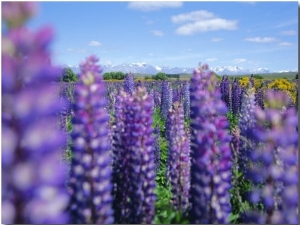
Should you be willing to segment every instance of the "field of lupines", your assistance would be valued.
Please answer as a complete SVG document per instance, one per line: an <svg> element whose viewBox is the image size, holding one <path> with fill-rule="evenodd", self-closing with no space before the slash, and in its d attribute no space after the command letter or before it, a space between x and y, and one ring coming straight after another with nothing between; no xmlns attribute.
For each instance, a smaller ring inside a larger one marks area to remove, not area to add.
<svg viewBox="0 0 300 225"><path fill-rule="evenodd" d="M49 46L53 36L52 29L44 28L36 32L29 31L24 24L34 13L34 4L23 3L2 3L2 13L7 29L2 36L2 223L62 224L67 223L91 224L190 223L202 224L223 223L298 224L298 124L297 105L298 88L282 91L281 84L258 84L254 77L250 77L245 81L231 80L224 76L220 81L205 64L196 68L190 81L134 82L134 74L128 74L123 82L104 82L101 76L103 72L96 56L89 56L80 66L81 71L78 83L67 83L59 82L62 72L60 68L51 65Z"/></svg>

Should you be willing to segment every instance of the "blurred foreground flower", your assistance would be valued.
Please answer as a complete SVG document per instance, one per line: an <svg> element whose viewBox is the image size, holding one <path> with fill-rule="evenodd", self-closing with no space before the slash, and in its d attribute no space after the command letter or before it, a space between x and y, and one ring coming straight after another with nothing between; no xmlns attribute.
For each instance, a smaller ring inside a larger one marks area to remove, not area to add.
<svg viewBox="0 0 300 225"><path fill-rule="evenodd" d="M226 104L222 101L220 91L215 89L216 83L216 78L211 71L207 70L207 66L204 65L203 67L195 70L191 82L190 90L191 96L191 178L190 201L191 205L190 216L190 222L206 224L213 223L228 223L229 215L231 211L230 198L229 190L231 186L231 151L229 145L231 138L228 132L228 122L225 115L227 111Z"/></svg>
<svg viewBox="0 0 300 225"><path fill-rule="evenodd" d="M279 109L285 105L289 97L285 92L268 91L266 95L266 101L270 108L266 110L262 110L261 108L257 108L254 113L257 122L256 126L251 129L251 138L257 144L252 147L250 158L253 164L248 174L249 179L254 183L254 189L251 194L250 199L251 203L262 203L264 207L263 211L253 210L247 212L246 217L247 222L266 224L298 224L298 133L297 129L298 125L298 117L294 107L283 111Z"/></svg>
<svg viewBox="0 0 300 225"><path fill-rule="evenodd" d="M64 211L67 205L68 197L65 186L66 176L66 169L61 160L61 152L66 143L66 135L59 129L57 116L63 106L59 99L57 83L62 71L50 64L50 55L48 47L52 40L52 29L46 27L34 33L27 29L23 24L35 11L35 4L30 2L2 2L2 17L6 23L8 30L2 38L2 155L2 223L9 224L35 223L40 224L62 224L68 222L68 216Z"/></svg>

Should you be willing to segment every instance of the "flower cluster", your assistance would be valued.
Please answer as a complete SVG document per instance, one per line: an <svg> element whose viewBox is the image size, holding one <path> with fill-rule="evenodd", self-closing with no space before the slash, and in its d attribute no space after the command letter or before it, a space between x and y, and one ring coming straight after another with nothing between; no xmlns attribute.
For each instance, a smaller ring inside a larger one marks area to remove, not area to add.
<svg viewBox="0 0 300 225"><path fill-rule="evenodd" d="M128 191L129 187L129 170L128 161L130 156L125 150L122 145L124 137L124 133L125 125L124 126L125 118L125 114L123 113L124 103L126 93L121 89L119 95L116 96L115 111L115 119L113 127L113 137L112 146L113 162L112 166L113 170L113 182L114 186L113 191L113 207L114 211L115 223L122 223L128 219L129 211L129 205L127 201L129 195Z"/></svg>
<svg viewBox="0 0 300 225"><path fill-rule="evenodd" d="M258 89L257 89L255 93L255 101L258 106L262 109L266 108L265 107L264 104L265 92L263 87L262 87Z"/></svg>
<svg viewBox="0 0 300 225"><path fill-rule="evenodd" d="M190 154L189 137L186 132L184 128L184 120L183 107L179 102L175 102L172 107L169 111L169 115L166 122L166 136L168 144L168 149L167 168L166 173L167 181L171 186L172 197L171 200L175 210L181 210L182 212L186 211L189 205L190 174Z"/></svg>
<svg viewBox="0 0 300 225"><path fill-rule="evenodd" d="M236 78L232 84L232 95L231 93L232 99L232 112L236 115L238 115L240 112L241 104L242 90L241 86L237 80Z"/></svg>
<svg viewBox="0 0 300 225"><path fill-rule="evenodd" d="M225 102L229 112L230 110L231 112L231 107L232 103L231 100L232 102L230 87L230 82L228 78L228 76L224 76L223 75L222 80L220 84L220 88L221 94L222 95L221 99Z"/></svg>
<svg viewBox="0 0 300 225"><path fill-rule="evenodd" d="M189 82L186 82L183 88L183 101L184 113L184 117L187 119L191 118L190 117L190 89L189 91L190 87L190 86Z"/></svg>
<svg viewBox="0 0 300 225"><path fill-rule="evenodd" d="M285 93L268 91L266 98L268 103L272 102L271 108L264 110L257 108L255 111L255 117L257 121L257 125L251 130L251 137L257 144L253 147L250 155L253 165L248 175L255 187L251 195L250 201L254 203L262 202L264 206L263 212L255 211L248 212L248 222L275 224L298 224L298 133L297 129L298 123L298 117L294 108L282 111L280 109L288 98Z"/></svg>
<svg viewBox="0 0 300 225"><path fill-rule="evenodd" d="M162 84L161 99L161 115L163 119L165 119L167 118L168 110L172 107L173 99L173 93L171 85L166 81L164 80Z"/></svg>
<svg viewBox="0 0 300 225"><path fill-rule="evenodd" d="M154 192L155 184L155 169L154 140L152 124L153 105L153 101L144 87L139 87L130 95L122 91L120 93L120 100L122 105L123 111L118 113L116 110L117 115L121 114L119 123L121 126L121 131L118 132L120 142L119 148L114 150L114 152L118 152L118 156L114 157L117 162L113 164L119 173L118 177L114 178L115 184L115 193L118 193L119 201L118 222L123 223L152 223L154 219L154 210L155 196Z"/></svg>
<svg viewBox="0 0 300 225"><path fill-rule="evenodd" d="M255 123L254 111L257 106L255 104L255 95L254 88L249 85L248 86L245 90L244 90L242 98L241 110L239 116L239 124L241 140L240 141L240 146L238 154L239 154L238 161L240 171L244 173L244 175L249 167L249 156L251 149L251 144L252 144L249 138L249 131L254 127Z"/></svg>
<svg viewBox="0 0 300 225"><path fill-rule="evenodd" d="M105 109L106 104L104 83L100 77L101 69L97 63L98 59L93 56L89 56L80 66L81 70L79 83L75 88L75 115L72 120L73 124L73 129L71 135L73 142L72 151L73 155L71 163L71 167L69 183L69 189L71 198L70 203L69 210L71 217L71 223L114 223L112 204L112 198L111 193L112 189L111 178L111 163L109 133L109 117Z"/></svg>
<svg viewBox="0 0 300 225"><path fill-rule="evenodd" d="M45 27L34 33L25 27L24 22L35 13L36 5L31 2L3 2L2 7L2 17L7 30L2 37L2 223L7 224L29 224L33 223L42 224L46 223L61 224L68 222L68 217L64 210L67 206L68 196L65 186L66 174L66 167L60 159L63 146L66 144L66 135L59 129L57 115L63 107L60 101L56 82L62 74L60 68L55 67L50 64L50 54L48 49L53 37L53 33L51 27Z"/></svg>
<svg viewBox="0 0 300 225"><path fill-rule="evenodd" d="M178 86L177 88L173 89L173 102L177 102L176 101L180 102L180 96L181 98L179 88Z"/></svg>
<svg viewBox="0 0 300 225"><path fill-rule="evenodd" d="M134 75L131 73L127 74L126 74L123 85L124 91L130 94L132 94L135 88L134 81Z"/></svg>
<svg viewBox="0 0 300 225"><path fill-rule="evenodd" d="M227 111L226 105L221 99L221 94L218 89L215 89L217 79L210 70L206 67L195 70L191 82L190 92L191 94L191 178L190 201L191 205L190 218L190 223L227 223L229 214L231 210L229 190L231 186L231 151L229 145L231 138L227 130L229 124L225 116Z"/></svg>

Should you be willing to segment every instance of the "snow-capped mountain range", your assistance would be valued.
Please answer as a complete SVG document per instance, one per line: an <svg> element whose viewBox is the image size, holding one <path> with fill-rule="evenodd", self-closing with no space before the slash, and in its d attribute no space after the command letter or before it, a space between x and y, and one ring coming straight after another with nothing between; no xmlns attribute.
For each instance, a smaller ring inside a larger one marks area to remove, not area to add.
<svg viewBox="0 0 300 225"><path fill-rule="evenodd" d="M142 62L140 63L126 63L118 65L114 65L110 64L106 65L101 65L102 69L103 69L103 73L108 72L116 71L120 71L124 73L129 73L129 72L141 74L149 74L154 75L159 72L163 72L167 74L191 74L196 67L171 67L166 65L160 66L155 66ZM254 74L273 73L290 72L298 72L298 70L271 71L270 69L266 68L256 68L248 69L238 66L221 66L217 67L211 67L210 69L219 75L233 75ZM75 73L79 73L79 68L71 67L71 68Z"/></svg>

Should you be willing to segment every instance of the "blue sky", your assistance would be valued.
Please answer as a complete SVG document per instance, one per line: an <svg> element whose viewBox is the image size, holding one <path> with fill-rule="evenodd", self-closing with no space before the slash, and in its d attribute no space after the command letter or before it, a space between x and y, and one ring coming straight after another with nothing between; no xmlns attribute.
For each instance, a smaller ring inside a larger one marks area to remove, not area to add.
<svg viewBox="0 0 300 225"><path fill-rule="evenodd" d="M197 67L199 62L208 63L210 67L237 65L246 68L267 68L274 71L298 68L298 2L166 2L39 2L39 13L27 24L33 29L37 29L45 24L54 26L55 38L52 47L54 62L58 64L76 66L88 56L94 54L98 56L101 64L115 64L145 62L155 66L168 65L174 67Z"/></svg>

